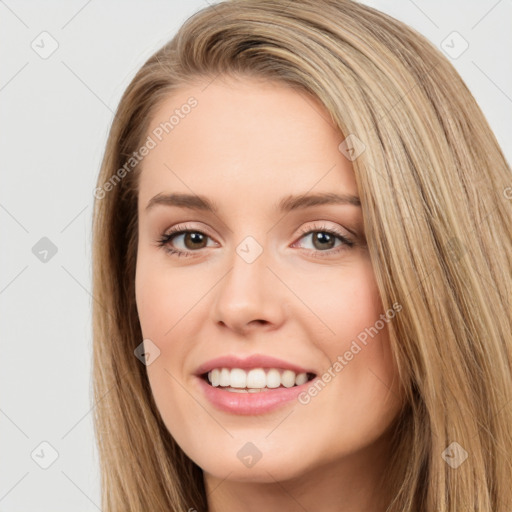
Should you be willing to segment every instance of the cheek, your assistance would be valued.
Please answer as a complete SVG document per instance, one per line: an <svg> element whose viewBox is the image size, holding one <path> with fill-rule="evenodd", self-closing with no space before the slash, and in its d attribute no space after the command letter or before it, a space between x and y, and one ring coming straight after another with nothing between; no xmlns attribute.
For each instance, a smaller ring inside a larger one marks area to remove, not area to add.
<svg viewBox="0 0 512 512"><path fill-rule="evenodd" d="M352 375L358 386L373 386L379 377L386 385L382 386L382 391L387 392L386 387L391 384L394 374L393 358L390 349L387 324L392 318L383 309L379 292L370 263L367 261L347 284L347 291L337 305L338 316L333 314L334 330L342 335L335 354L331 353L331 357L341 355L348 365L353 366Z"/></svg>
<svg viewBox="0 0 512 512"><path fill-rule="evenodd" d="M302 326L308 333L308 337L325 356L324 377L330 392L322 393L326 408L329 400L341 401L346 409L355 414L360 410L368 414L368 410L373 410L376 415L385 414L388 407L396 408L395 399L399 394L397 369L389 343L388 324L396 314L394 310L384 311L371 264L369 259L362 259L350 266L350 271L345 267L336 275L332 275L330 280L315 280L316 287L303 288L302 294L308 297L309 304L322 324L321 335L318 320L303 321ZM381 409L375 407L376 402L386 406Z"/></svg>
<svg viewBox="0 0 512 512"><path fill-rule="evenodd" d="M186 313L196 301L197 287L190 283L189 278L185 278L182 272L173 273L149 260L143 251L138 259L135 284L137 307L143 338L152 340L160 350L159 356L146 368L148 379L156 405L168 429L181 446L187 442L187 425L204 423L203 411L195 407L189 393L184 390L185 383L182 364L190 347L178 341L187 337Z"/></svg>
<svg viewBox="0 0 512 512"><path fill-rule="evenodd" d="M144 337L166 340L172 336L174 328L185 316L191 305L198 301L197 297L205 293L194 279L193 273L181 272L170 272L168 268L148 256L143 252L138 259L135 282L135 288L137 308L142 331Z"/></svg>
<svg viewBox="0 0 512 512"><path fill-rule="evenodd" d="M138 256L135 280L135 290L137 307L143 338L152 340L160 350L160 357L146 368L156 398L164 389L167 394L166 400L179 395L180 386L172 379L173 375L182 383L185 377L184 361L187 361L193 346L183 340L198 338L198 332L205 323L207 309L199 307L212 285L207 280L197 279L197 273L192 266L173 270L166 263L165 258L157 257L148 250L142 249ZM175 389L176 393L170 393L171 388Z"/></svg>
<svg viewBox="0 0 512 512"><path fill-rule="evenodd" d="M372 327L383 312L379 293L371 264L368 258L360 258L334 271L332 268L322 274L312 275L307 278L303 276L296 281L298 285L294 289L299 297L303 297L315 317L307 316L308 320L303 322L303 327L309 328L309 339L317 343L330 356L345 348L346 344L366 329Z"/></svg>
<svg viewBox="0 0 512 512"><path fill-rule="evenodd" d="M137 308L142 331L145 338L160 338L172 327L173 317L172 312L176 311L176 295L170 292L165 279L162 279L154 269L146 268L137 273L136 284L136 296Z"/></svg>

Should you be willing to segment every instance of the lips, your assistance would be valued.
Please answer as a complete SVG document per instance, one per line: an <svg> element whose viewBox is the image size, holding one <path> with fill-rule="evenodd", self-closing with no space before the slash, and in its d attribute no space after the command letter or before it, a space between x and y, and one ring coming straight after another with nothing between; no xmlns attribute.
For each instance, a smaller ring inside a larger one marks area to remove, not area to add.
<svg viewBox="0 0 512 512"><path fill-rule="evenodd" d="M296 364L268 356L257 354L243 359L232 356L219 357L202 364L195 372L201 390L214 407L232 414L252 415L263 414L284 406L294 400L300 392L304 390L317 375L314 371Z"/></svg>

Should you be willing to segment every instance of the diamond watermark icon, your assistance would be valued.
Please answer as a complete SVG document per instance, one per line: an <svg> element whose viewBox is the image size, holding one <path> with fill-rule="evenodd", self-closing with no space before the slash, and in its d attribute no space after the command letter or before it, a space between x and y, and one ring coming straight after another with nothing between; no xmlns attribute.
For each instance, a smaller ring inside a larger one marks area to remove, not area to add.
<svg viewBox="0 0 512 512"><path fill-rule="evenodd" d="M43 59L47 59L58 49L59 45L56 39L50 34L46 31L42 31L31 43L31 48Z"/></svg>
<svg viewBox="0 0 512 512"><path fill-rule="evenodd" d="M31 458L43 469L47 469L58 459L59 455L56 449L47 441L42 441L31 453Z"/></svg>
<svg viewBox="0 0 512 512"><path fill-rule="evenodd" d="M237 452L237 456L239 459L246 467L251 468L262 458L262 453L252 442L248 442Z"/></svg>
<svg viewBox="0 0 512 512"><path fill-rule="evenodd" d="M456 442L452 442L442 453L441 455L447 464L454 469L456 469L468 458L468 454L460 444Z"/></svg>
<svg viewBox="0 0 512 512"><path fill-rule="evenodd" d="M262 246L257 242L255 238L251 236L247 236L237 247L236 250L237 254L248 263L252 263L262 254L263 250Z"/></svg>
<svg viewBox="0 0 512 512"><path fill-rule="evenodd" d="M465 38L462 35L456 31L452 31L441 43L441 49L452 59L456 59L460 57L468 48L469 44Z"/></svg>
<svg viewBox="0 0 512 512"><path fill-rule="evenodd" d="M152 340L148 339L144 339L142 343L138 345L134 351L135 356L145 365L148 366L157 359L160 355L160 350L156 344Z"/></svg>
<svg viewBox="0 0 512 512"><path fill-rule="evenodd" d="M42 237L32 248L32 252L41 262L46 263L51 260L57 252L57 247L51 240L46 237Z"/></svg>
<svg viewBox="0 0 512 512"><path fill-rule="evenodd" d="M339 144L338 149L349 161L354 161L365 151L366 147L364 143L354 134L350 134Z"/></svg>

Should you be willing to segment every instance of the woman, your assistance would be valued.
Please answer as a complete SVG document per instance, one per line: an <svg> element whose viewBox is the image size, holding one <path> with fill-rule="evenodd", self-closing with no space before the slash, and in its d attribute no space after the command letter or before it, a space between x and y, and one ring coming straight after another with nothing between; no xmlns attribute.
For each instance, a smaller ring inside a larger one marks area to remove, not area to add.
<svg viewBox="0 0 512 512"><path fill-rule="evenodd" d="M383 13L347 0L297 1L233 0L205 8L185 22L175 37L144 64L123 95L108 140L97 188L94 221L94 344L95 424L102 466L103 510L108 511L196 511L261 510L503 512L511 510L512 439L511 314L512 228L510 168L473 97L448 61L420 35Z"/></svg>

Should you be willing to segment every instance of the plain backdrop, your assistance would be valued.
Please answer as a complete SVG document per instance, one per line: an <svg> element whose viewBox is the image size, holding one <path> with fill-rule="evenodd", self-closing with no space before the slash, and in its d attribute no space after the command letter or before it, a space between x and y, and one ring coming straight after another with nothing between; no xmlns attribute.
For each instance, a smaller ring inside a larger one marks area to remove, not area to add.
<svg viewBox="0 0 512 512"><path fill-rule="evenodd" d="M0 255L1 358L0 363L0 512L100 511L99 467L92 426L91 369L91 218L94 189L108 131L121 94L144 61L174 35L179 26L195 12L209 4L204 0L152 0L140 1L101 0L44 1L0 0L0 74L1 156L0 219L2 230L2 248ZM450 58L480 104L507 157L512 162L512 59L512 0L368 0L364 2L408 23L440 47L448 40L454 56L470 45L462 54Z"/></svg>

